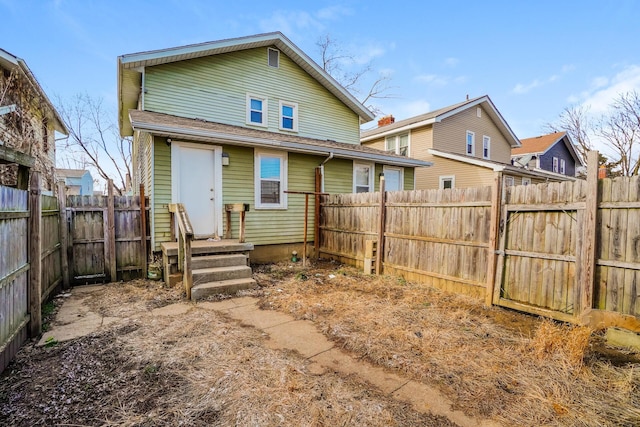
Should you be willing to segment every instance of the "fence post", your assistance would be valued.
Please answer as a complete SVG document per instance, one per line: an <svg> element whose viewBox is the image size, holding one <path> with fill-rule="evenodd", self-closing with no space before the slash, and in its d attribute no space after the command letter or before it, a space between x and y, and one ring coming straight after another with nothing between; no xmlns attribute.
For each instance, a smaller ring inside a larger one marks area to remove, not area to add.
<svg viewBox="0 0 640 427"><path fill-rule="evenodd" d="M579 271L580 304L578 308L578 315L592 309L593 305L594 276L595 272L596 238L596 223L598 199L598 158L599 156L597 151L589 151L587 158L587 165L586 196L584 220L582 227L582 246L579 253L580 258Z"/></svg>
<svg viewBox="0 0 640 427"><path fill-rule="evenodd" d="M382 266L384 254L384 243L385 223L386 203L385 180L384 175L380 175L380 206L379 217L378 238L378 242L376 256L376 275L380 275L382 271Z"/></svg>
<svg viewBox="0 0 640 427"><path fill-rule="evenodd" d="M69 289L70 287L69 265L68 258L68 227L66 207L66 190L64 181L58 181L57 186L58 204L60 223L61 253L61 264L63 284L63 289Z"/></svg>
<svg viewBox="0 0 640 427"><path fill-rule="evenodd" d="M320 194L319 194L322 190L322 169L319 165L315 170L315 192L314 217L314 255L316 260L319 259L320 237Z"/></svg>
<svg viewBox="0 0 640 427"><path fill-rule="evenodd" d="M42 330L41 305L41 234L40 230L41 216L41 201L40 178L39 173L34 171L31 176L30 180L29 201L29 264L29 308L30 316L29 333L32 338L38 336Z"/></svg>
<svg viewBox="0 0 640 427"><path fill-rule="evenodd" d="M117 279L116 249L115 238L115 209L113 185L113 182L110 178L107 183L108 187L107 212L107 230L105 230L105 245L107 249L108 257L107 257L109 268L109 273L110 281L115 282Z"/></svg>
<svg viewBox="0 0 640 427"><path fill-rule="evenodd" d="M146 224L146 208L145 189L143 184L140 184L140 189L139 194L140 200L139 204L140 208L140 224L141 246L141 254L143 278L147 278L148 271L147 270L148 261L147 254Z"/></svg>
<svg viewBox="0 0 640 427"><path fill-rule="evenodd" d="M485 302L485 306L491 306L493 298L496 275L497 261L496 251L498 250L498 234L501 206L501 188L500 190L501 180L499 174L495 174L492 187L491 200L491 205L489 235L489 244L487 260L488 260L486 289Z"/></svg>

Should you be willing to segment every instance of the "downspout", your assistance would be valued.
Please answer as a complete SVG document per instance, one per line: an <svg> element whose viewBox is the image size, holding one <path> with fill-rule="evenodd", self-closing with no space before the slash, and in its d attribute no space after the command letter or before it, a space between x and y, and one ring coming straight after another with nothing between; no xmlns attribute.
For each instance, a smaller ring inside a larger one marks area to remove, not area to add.
<svg viewBox="0 0 640 427"><path fill-rule="evenodd" d="M324 192L324 175L325 177L324 170L324 166L326 163L334 158L334 153L330 151L329 155L319 166L321 174L321 192Z"/></svg>

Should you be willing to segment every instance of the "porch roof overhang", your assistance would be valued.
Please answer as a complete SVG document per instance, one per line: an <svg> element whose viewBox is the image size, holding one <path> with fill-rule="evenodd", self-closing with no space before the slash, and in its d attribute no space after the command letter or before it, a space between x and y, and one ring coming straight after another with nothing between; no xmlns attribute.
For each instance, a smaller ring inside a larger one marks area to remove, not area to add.
<svg viewBox="0 0 640 427"><path fill-rule="evenodd" d="M501 172L510 175L528 177L546 180L552 180L556 181L567 180L575 180L579 178L550 172L539 169L526 169L506 164L483 159L475 158L453 153L445 152L439 150L429 149L429 153L435 156L457 161L464 163L481 167L493 170L495 172Z"/></svg>
<svg viewBox="0 0 640 427"><path fill-rule="evenodd" d="M388 165L406 167L430 167L433 163L403 156L387 153L383 151L360 145L344 143L328 140L321 140L285 134L252 129L202 120L179 117L167 114L136 110L129 110L129 116L133 129L137 131L148 132L158 136L202 142L276 149L313 155L326 156L332 155L337 158L367 161L372 161Z"/></svg>

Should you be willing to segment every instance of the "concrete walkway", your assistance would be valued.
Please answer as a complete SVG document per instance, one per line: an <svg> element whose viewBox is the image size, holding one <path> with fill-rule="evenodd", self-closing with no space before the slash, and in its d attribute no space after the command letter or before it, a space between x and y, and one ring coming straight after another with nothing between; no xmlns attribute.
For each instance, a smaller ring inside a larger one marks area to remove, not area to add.
<svg viewBox="0 0 640 427"><path fill-rule="evenodd" d="M261 310L258 306L258 299L250 297L242 297L215 302L181 302L152 310L152 316L180 316L194 309L214 310L222 313L247 325L260 329L270 336L266 346L273 349L287 349L295 351L311 362L310 369L312 374L321 375L327 372L333 372L357 377L395 399L409 403L418 411L446 417L460 426L474 426L492 427L501 425L490 420L481 420L469 417L460 411L453 410L451 402L436 389L423 384L386 371L382 368L356 358L342 351L317 330L313 322L295 319L289 315L275 311ZM45 345L51 341L61 342L81 337L102 329L122 319L102 316L90 310L85 302L89 295L102 287L99 285L74 288L61 307L49 331L44 334L37 345Z"/></svg>
<svg viewBox="0 0 640 427"><path fill-rule="evenodd" d="M258 298L243 297L216 302L197 303L197 307L219 311L242 323L262 330L269 335L268 346L274 349L288 349L296 351L313 363L310 368L313 373L320 375L325 372L330 371L346 375L355 375L396 399L409 403L418 411L444 416L461 426L499 426L499 424L490 420L480 420L469 417L460 411L452 410L452 403L437 390L422 383L407 379L386 371L382 368L353 357L337 348L322 334L318 332L312 321L296 320L289 315L274 311L262 310L257 306Z"/></svg>

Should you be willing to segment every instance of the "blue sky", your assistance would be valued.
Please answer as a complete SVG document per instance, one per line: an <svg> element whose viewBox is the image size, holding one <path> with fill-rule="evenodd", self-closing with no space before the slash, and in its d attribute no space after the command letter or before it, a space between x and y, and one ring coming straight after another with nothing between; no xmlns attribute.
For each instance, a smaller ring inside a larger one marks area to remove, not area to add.
<svg viewBox="0 0 640 427"><path fill-rule="evenodd" d="M490 96L518 137L525 138L543 133L543 124L555 120L564 107L574 104L588 103L594 112L602 111L619 92L640 88L640 24L640 2L632 0L478 1L438 2L428 1L329 1L299 2L168 0L147 1L33 0L0 0L0 47L25 60L52 99L57 95L67 98L84 91L95 97L102 97L116 115L116 59L118 55L280 30L312 58L318 59L317 39L328 33L363 64L373 60L372 80L381 72L390 75L393 97L375 102L383 112L402 119L484 94Z"/></svg>

